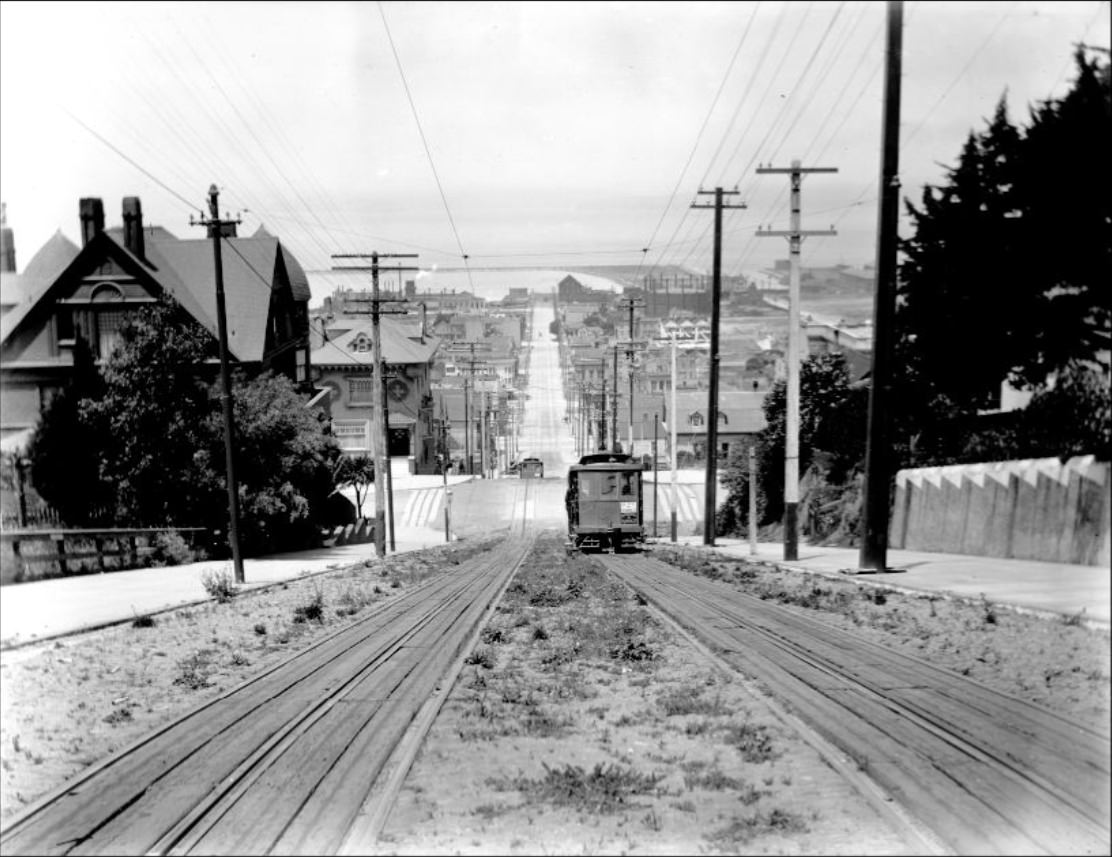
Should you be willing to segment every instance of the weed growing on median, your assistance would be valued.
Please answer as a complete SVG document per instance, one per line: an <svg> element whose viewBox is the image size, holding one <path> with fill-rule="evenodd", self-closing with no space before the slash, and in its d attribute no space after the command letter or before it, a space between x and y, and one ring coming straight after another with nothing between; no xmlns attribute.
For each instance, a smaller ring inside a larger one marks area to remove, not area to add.
<svg viewBox="0 0 1112 857"><path fill-rule="evenodd" d="M309 602L294 609L293 616L293 623L300 624L312 620L317 622L323 625L324 619L324 598L323 593L319 588L314 591L314 596Z"/></svg>
<svg viewBox="0 0 1112 857"><path fill-rule="evenodd" d="M772 738L767 727L763 725L753 725L747 722L739 724L730 724L722 729L724 742L737 748L746 762L754 764L759 764L779 757L782 753L774 748Z"/></svg>
<svg viewBox="0 0 1112 857"><path fill-rule="evenodd" d="M630 797L653 793L662 778L660 774L644 774L635 770L613 764L597 763L590 772L580 766L565 764L561 769L543 764L545 775L539 778L527 778L523 776L489 782L494 788L501 791L514 790L520 791L532 802L571 807L581 811L596 813L612 813L631 807Z"/></svg>
<svg viewBox="0 0 1112 857"><path fill-rule="evenodd" d="M183 686L190 690L204 689L212 684L208 679L211 674L211 650L201 649L178 662L179 675L173 680L173 684Z"/></svg>
<svg viewBox="0 0 1112 857"><path fill-rule="evenodd" d="M234 598L238 590L230 573L226 570L218 571L207 570L202 574L201 582L207 594L216 599L218 603L225 603Z"/></svg>

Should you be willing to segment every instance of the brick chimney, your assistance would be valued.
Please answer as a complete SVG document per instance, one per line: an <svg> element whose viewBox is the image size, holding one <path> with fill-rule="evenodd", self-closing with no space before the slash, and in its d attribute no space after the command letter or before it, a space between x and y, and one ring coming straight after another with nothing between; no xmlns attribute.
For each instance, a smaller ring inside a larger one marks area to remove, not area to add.
<svg viewBox="0 0 1112 857"><path fill-rule="evenodd" d="M16 272L14 237L13 231L7 226L6 209L6 203L0 203L0 271L14 273Z"/></svg>
<svg viewBox="0 0 1112 857"><path fill-rule="evenodd" d="M145 251L140 198L131 196L123 198L123 216L124 242L125 248L139 258L145 258Z"/></svg>
<svg viewBox="0 0 1112 857"><path fill-rule="evenodd" d="M104 212L101 198L81 198L80 203L80 214L82 238L82 246L86 245L94 236L104 231Z"/></svg>

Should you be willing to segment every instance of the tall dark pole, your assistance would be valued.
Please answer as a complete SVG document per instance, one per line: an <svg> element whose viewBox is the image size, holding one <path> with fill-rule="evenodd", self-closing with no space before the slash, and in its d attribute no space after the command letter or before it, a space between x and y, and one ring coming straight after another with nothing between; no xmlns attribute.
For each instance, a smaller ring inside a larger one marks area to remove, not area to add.
<svg viewBox="0 0 1112 857"><path fill-rule="evenodd" d="M245 583L245 578L238 533L239 511L238 486L234 462L235 427L228 354L227 321L226 316L221 247L223 221L219 218L218 203L218 189L214 183L209 190L210 220L201 222L206 224L213 239L217 319L219 347L221 386L220 396L223 414L226 461L226 478L229 514L228 542L232 553L235 583Z"/></svg>
<svg viewBox="0 0 1112 857"><path fill-rule="evenodd" d="M654 540L658 535L658 491L657 486L659 469L657 465L658 445L658 433L660 414L655 412L654 417L654 427L652 453L653 479L653 534Z"/></svg>
<svg viewBox="0 0 1112 857"><path fill-rule="evenodd" d="M618 348L614 345L613 352L613 390L612 395L613 405L611 415L611 438L612 448L618 449L620 443L618 438L617 427L619 402L618 387Z"/></svg>
<svg viewBox="0 0 1112 857"><path fill-rule="evenodd" d="M902 0L889 0L887 7L887 48L883 133L883 158L880 177L881 201L878 216L877 280L874 301L874 326L873 359L869 397L861 548L859 556L859 568L864 571L886 571L890 496L889 432L889 409L891 386L891 357L895 311L897 276L899 169L898 164L902 50Z"/></svg>
<svg viewBox="0 0 1112 857"><path fill-rule="evenodd" d="M467 470L468 476L472 474L471 432L470 427L470 403L469 380L466 376L464 379L464 408L465 412L464 417L465 452L467 463Z"/></svg>
<svg viewBox="0 0 1112 857"><path fill-rule="evenodd" d="M714 546L716 526L715 520L717 477L717 438L719 342L721 278L722 211L724 207L735 208L747 208L744 204L724 206L723 195L736 195L738 191L726 191L717 186L713 192L715 199L713 207L715 211L715 239L713 255L712 312L709 367L708 414L707 418L704 520L704 546ZM694 204L691 208L705 208L711 206ZM711 192L699 190L699 194L708 194Z"/></svg>

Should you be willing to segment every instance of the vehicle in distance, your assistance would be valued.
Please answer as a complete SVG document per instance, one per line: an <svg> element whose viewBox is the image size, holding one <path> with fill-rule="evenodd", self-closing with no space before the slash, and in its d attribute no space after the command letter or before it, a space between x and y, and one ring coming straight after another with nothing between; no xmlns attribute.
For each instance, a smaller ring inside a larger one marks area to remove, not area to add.
<svg viewBox="0 0 1112 857"><path fill-rule="evenodd" d="M544 474L544 465L541 459L534 457L526 457L518 464L518 470L520 478L543 478Z"/></svg>

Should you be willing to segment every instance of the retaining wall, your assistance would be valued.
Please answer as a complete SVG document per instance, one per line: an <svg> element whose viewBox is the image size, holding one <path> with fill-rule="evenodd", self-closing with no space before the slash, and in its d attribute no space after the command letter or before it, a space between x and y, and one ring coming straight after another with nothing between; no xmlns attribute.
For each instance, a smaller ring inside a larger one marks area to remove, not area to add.
<svg viewBox="0 0 1112 857"><path fill-rule="evenodd" d="M894 548L1105 566L1110 563L1110 465L1085 455L1062 462L1056 458L900 470L896 477L896 493L888 544Z"/></svg>

